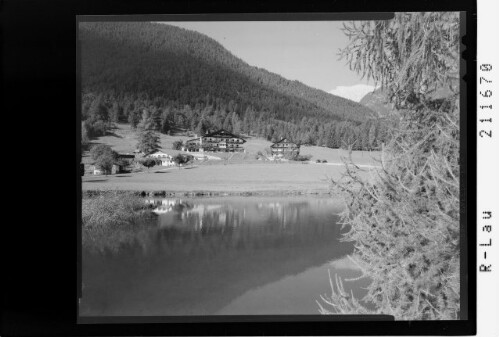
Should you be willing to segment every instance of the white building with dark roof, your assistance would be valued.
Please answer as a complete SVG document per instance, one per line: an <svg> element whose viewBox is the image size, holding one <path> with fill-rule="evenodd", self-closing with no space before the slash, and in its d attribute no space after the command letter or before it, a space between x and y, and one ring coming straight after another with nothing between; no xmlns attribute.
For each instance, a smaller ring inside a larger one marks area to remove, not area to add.
<svg viewBox="0 0 499 337"><path fill-rule="evenodd" d="M147 157L156 159L161 160L161 165L164 166L174 166L175 164L175 162L173 160L173 156L169 154L159 150L157 151L147 155Z"/></svg>
<svg viewBox="0 0 499 337"><path fill-rule="evenodd" d="M193 152L244 152L244 148L242 145L247 142L241 137L222 129L215 132L209 133L203 136L197 138L191 139L186 141L183 149L184 151Z"/></svg>
<svg viewBox="0 0 499 337"><path fill-rule="evenodd" d="M290 155L298 155L300 151L300 145L297 144L288 140L287 138L284 138L279 141L274 143L270 146L271 150L271 154L274 156L282 156L284 157Z"/></svg>

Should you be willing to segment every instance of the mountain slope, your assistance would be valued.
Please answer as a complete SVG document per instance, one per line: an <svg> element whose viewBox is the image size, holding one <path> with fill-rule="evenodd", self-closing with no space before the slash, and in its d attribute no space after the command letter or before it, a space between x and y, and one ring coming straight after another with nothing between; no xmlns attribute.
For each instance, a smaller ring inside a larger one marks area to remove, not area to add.
<svg viewBox="0 0 499 337"><path fill-rule="evenodd" d="M385 95L381 89L376 89L376 90L365 95L359 102L368 108L377 113L377 117L382 117L389 116L393 110L390 103L386 101Z"/></svg>
<svg viewBox="0 0 499 337"><path fill-rule="evenodd" d="M82 76L82 88L84 93L99 93L106 92L118 97L132 96L137 97L159 98L177 103L181 106L187 104L193 107L197 104L205 105L216 104L230 105L243 118L248 107L257 111L262 111L276 119L297 124L304 117L324 122L334 120L348 120L361 122L374 114L371 110L357 103L307 86L297 81L290 81L280 76L249 65L233 55L216 41L202 34L163 24L127 22L115 22L113 23L80 23L80 29Z"/></svg>
<svg viewBox="0 0 499 337"><path fill-rule="evenodd" d="M374 91L367 94L358 102L362 104L373 111L377 114L376 118L380 118L397 115L400 113L393 107L393 104L387 100L386 95L388 95L379 88ZM452 91L448 88L439 88L438 90L427 93L428 97L432 99L439 99L447 97L451 95ZM457 82L453 85L457 86Z"/></svg>

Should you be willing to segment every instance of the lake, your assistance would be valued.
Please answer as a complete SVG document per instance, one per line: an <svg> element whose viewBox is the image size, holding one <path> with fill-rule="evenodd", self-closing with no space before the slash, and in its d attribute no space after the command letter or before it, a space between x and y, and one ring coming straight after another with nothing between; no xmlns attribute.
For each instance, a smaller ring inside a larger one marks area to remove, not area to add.
<svg viewBox="0 0 499 337"><path fill-rule="evenodd" d="M355 278L361 273L347 256L353 251L353 243L340 242L341 230L338 213L342 210L341 203L331 197L299 196L273 197L230 197L145 199L154 205L154 215L133 234L133 238L116 249L99 251L83 248L82 274L83 288L80 310L81 316L235 315L318 314L320 294L330 293L328 271L344 278ZM365 279L345 284L347 290L352 289L356 297L361 297L367 284Z"/></svg>

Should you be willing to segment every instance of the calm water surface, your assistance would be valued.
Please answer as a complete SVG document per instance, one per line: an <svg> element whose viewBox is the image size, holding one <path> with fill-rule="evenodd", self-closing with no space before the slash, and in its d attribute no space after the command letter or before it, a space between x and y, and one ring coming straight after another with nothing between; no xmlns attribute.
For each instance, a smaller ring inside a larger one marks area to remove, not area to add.
<svg viewBox="0 0 499 337"><path fill-rule="evenodd" d="M345 278L355 277L361 274L346 256L354 250L352 244L339 242L341 227L338 223L341 206L337 200L323 197L298 196L294 197L232 197L151 199L147 201L154 203L156 216L141 230L133 234L133 239L117 249L98 252L83 248L83 295L80 307L80 315L224 315L317 314L320 295L330 292L328 270ZM352 282L346 289L353 289L355 296L362 296L366 281Z"/></svg>

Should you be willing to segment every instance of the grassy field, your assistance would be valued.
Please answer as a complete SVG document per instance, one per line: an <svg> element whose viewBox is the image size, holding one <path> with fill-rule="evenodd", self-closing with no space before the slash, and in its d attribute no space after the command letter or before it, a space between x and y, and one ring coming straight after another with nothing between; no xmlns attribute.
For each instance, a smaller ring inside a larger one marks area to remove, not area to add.
<svg viewBox="0 0 499 337"><path fill-rule="evenodd" d="M147 172L102 176L83 176L83 190L122 190L145 191L190 192L274 192L279 191L284 192L323 193L329 191L329 183L331 178L336 179L340 178L344 168L339 166L285 163L281 164L270 164L264 163L251 165L241 164L198 166L190 168L157 168Z"/></svg>
<svg viewBox="0 0 499 337"><path fill-rule="evenodd" d="M300 149L300 155L312 155L311 161L315 161L318 159L323 160L327 160L328 163L342 163L346 160L348 160L348 151L340 149L333 149L325 147L311 146L302 146ZM380 153L379 151L352 151L352 159L354 163L362 165L379 165Z"/></svg>
<svg viewBox="0 0 499 337"><path fill-rule="evenodd" d="M196 163L193 167L180 169L175 168L155 167L149 171L105 176L94 176L90 174L91 161L88 152L84 152L82 160L87 170L86 176L82 177L83 185L83 190L123 190L146 191L191 192L262 192L277 191L324 192L329 190L329 182L330 178L338 179L344 171L342 164L348 156L348 151L315 146L301 146L301 154L312 156L311 163L290 162L286 163L266 162L254 159L258 151L264 152L272 143L263 139L249 137L244 145L246 152L233 154L227 153L210 153L210 155L231 159L227 160L210 160L206 162ZM108 144L116 151L122 153L131 153L136 149L137 137L135 131L125 124L118 124L112 134L93 140L92 144ZM353 151L352 158L354 162L361 165L377 165L378 152ZM184 141L192 137L180 135L169 136L161 134L160 139L161 147L164 152L174 155L180 152L172 149L173 142L177 140ZM316 159L327 160L327 164L315 164Z"/></svg>

